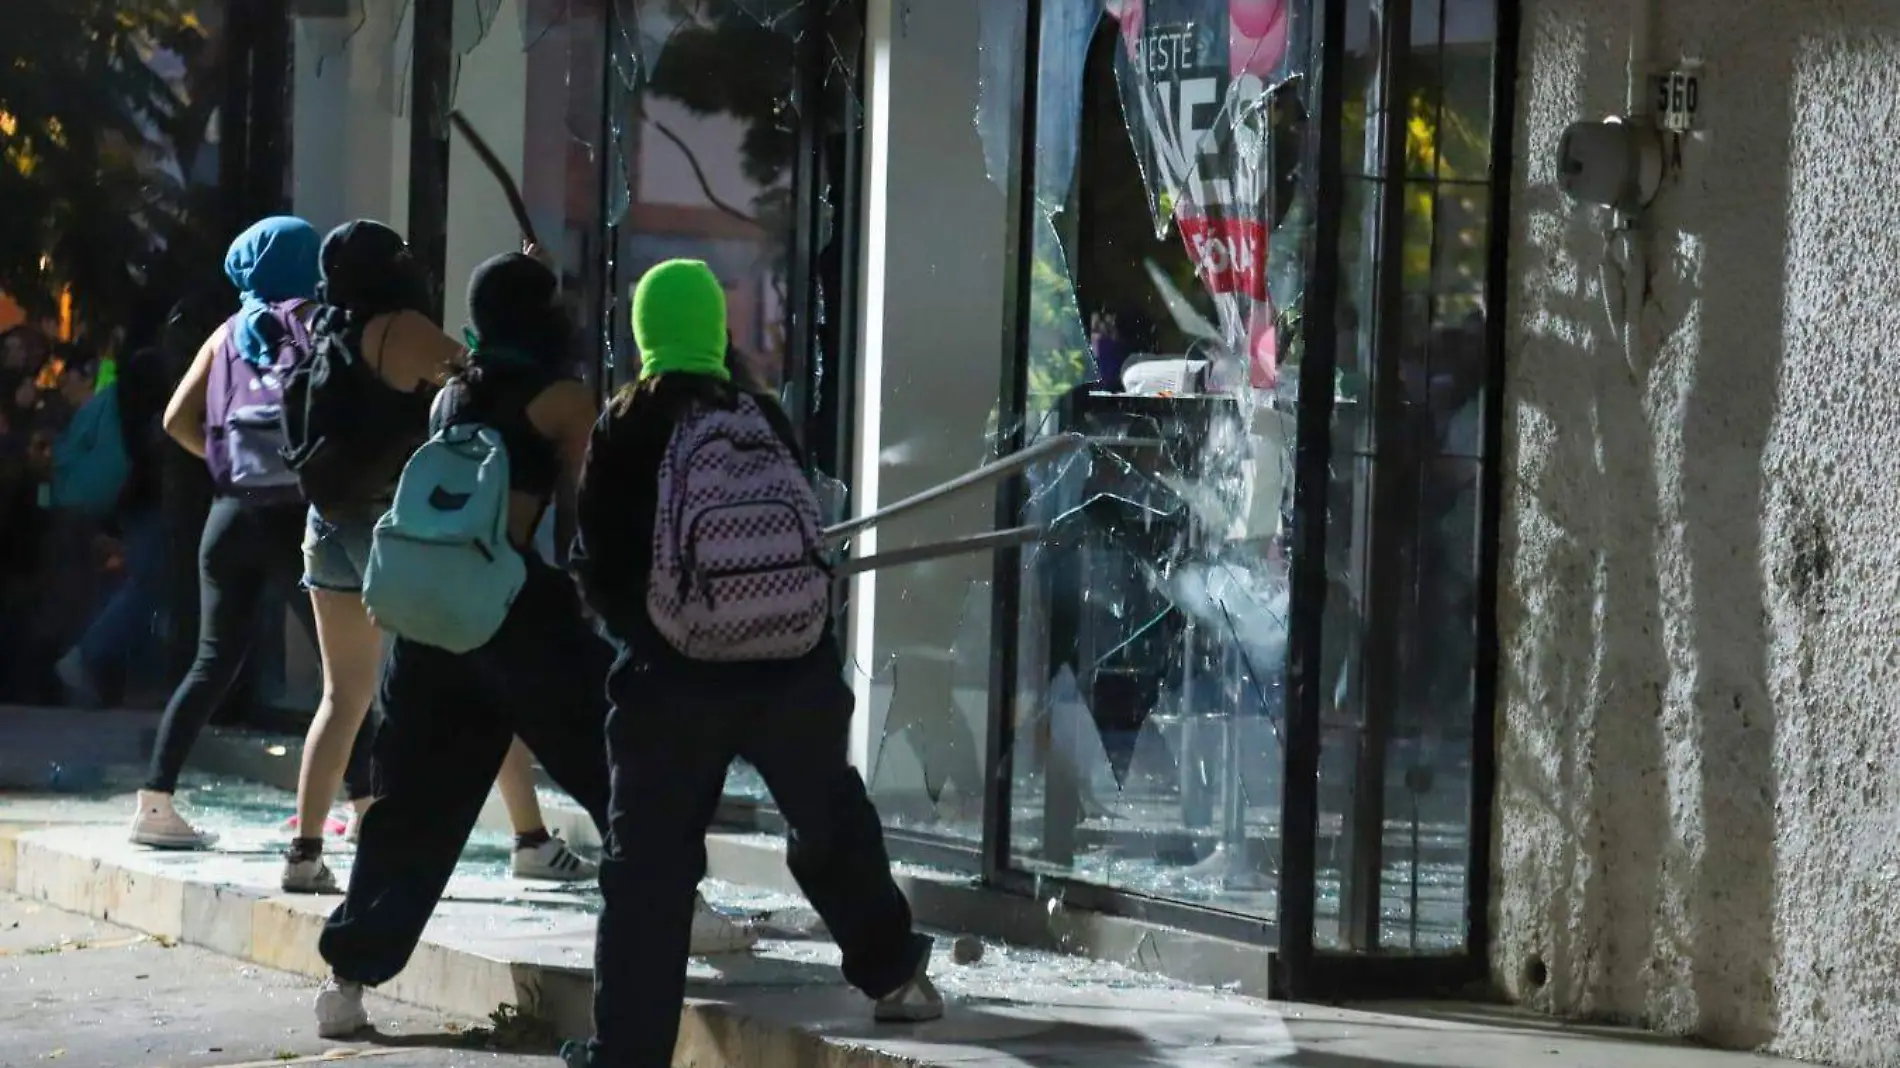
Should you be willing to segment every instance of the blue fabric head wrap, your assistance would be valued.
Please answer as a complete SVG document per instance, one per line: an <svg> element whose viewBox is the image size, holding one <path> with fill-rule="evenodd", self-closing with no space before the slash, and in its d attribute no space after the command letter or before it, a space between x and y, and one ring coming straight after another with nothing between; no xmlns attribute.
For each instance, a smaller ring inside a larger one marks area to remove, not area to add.
<svg viewBox="0 0 1900 1068"><path fill-rule="evenodd" d="M275 216L259 220L232 242L225 261L226 275L243 297L235 341L240 356L253 367L267 367L275 360L270 330L270 306L281 302L314 298L319 280L319 251L322 237L308 222L292 216Z"/></svg>

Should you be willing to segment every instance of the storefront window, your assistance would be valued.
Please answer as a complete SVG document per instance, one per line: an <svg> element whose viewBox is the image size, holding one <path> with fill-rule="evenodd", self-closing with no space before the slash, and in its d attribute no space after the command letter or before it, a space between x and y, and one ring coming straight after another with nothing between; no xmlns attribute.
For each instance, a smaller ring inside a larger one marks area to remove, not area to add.
<svg viewBox="0 0 1900 1068"><path fill-rule="evenodd" d="M610 389L638 367L624 308L631 285L654 262L683 255L708 260L725 280L743 373L782 396L809 445L832 516L871 513L960 476L1005 452L1080 435L1080 450L890 519L849 547L861 557L1021 526L1042 535L1020 549L949 555L868 572L851 581L844 626L857 707L851 743L898 857L961 864L1015 890L1081 895L1257 940L1274 937L1283 886L1313 892L1320 949L1430 954L1467 949L1476 709L1486 614L1483 538L1495 333L1484 303L1492 278L1495 0L691 0L495 0L457 11L453 102L516 160L533 223L600 316L599 367ZM450 146L448 178L450 278L517 238L503 198L465 146ZM1313 785L1284 775L1296 695L1300 764L1319 756L1315 865L1291 848L1281 802ZM762 811L763 785L743 766L728 781L729 811Z"/></svg>
<svg viewBox="0 0 1900 1068"><path fill-rule="evenodd" d="M1046 527L1045 541L1023 556L1015 633L1018 672L1011 729L1008 854L1010 867L1270 919L1275 915L1283 678L1287 623L1285 524L1311 192L1299 163L1310 89L1310 29L1303 2L1187 0L1045 2L1041 6L1030 183L1035 196L1022 439L1074 432L1089 439L1081 459L1031 474L1019 521ZM1016 149L999 109L978 111L993 157Z"/></svg>
<svg viewBox="0 0 1900 1068"><path fill-rule="evenodd" d="M1490 244L1493 67L1498 18L1495 0L1424 0L1381 4L1356 1L1348 7L1344 215L1338 357L1342 389L1335 401L1333 482L1327 553L1329 625L1323 639L1330 697L1323 708L1322 810L1338 814L1331 851L1323 828L1318 945L1363 950L1446 952L1464 948L1471 839L1472 743L1480 617L1482 448L1490 331L1484 306Z"/></svg>
<svg viewBox="0 0 1900 1068"><path fill-rule="evenodd" d="M962 475L988 460L998 417L998 388L1006 367L1009 201L1002 185L991 180L986 144L971 116L992 105L988 78L1014 76L1009 21L1000 44L990 38L991 3L908 3L879 0L868 5L862 212L862 338L855 352L853 510L866 514ZM987 554L953 556L865 575L853 584L850 612L851 645L859 704L853 746L888 830L901 839L923 838L962 845L971 868L981 839L990 698L994 562ZM860 556L981 533L998 525L993 486L963 493L883 524L853 548ZM1004 87L1000 102L1006 111L1019 91Z"/></svg>
<svg viewBox="0 0 1900 1068"><path fill-rule="evenodd" d="M1488 279L1495 4L1490 0L1347 4L1340 145L1346 184L1323 195L1314 181L1323 4L1306 0L997 0L984 5L979 133L990 175L1027 191L1018 409L997 414L1004 438L1020 445L1075 432L1089 442L1079 460L1030 471L1014 510L994 525L1037 524L1046 535L1022 555L1010 620L989 620L1017 670L1005 708L1007 797L1002 865L1008 871L1189 904L1270 924L1278 918L1295 451L1307 337L1330 338L1316 382L1331 379L1330 488L1325 505L1325 594L1305 622L1318 646L1321 739L1316 938L1321 946L1431 953L1464 948L1479 627L1482 447L1490 333L1482 307ZM1309 330L1308 273L1329 256L1340 280L1327 331ZM1312 241L1322 202L1339 217L1337 253ZM1009 64L1034 40L1033 81Z"/></svg>
<svg viewBox="0 0 1900 1068"><path fill-rule="evenodd" d="M798 374L787 365L790 258L794 233L793 170L798 142L794 93L797 54L795 35L756 7L728 2L622 4L620 14L634 21L618 28L613 41L617 104L610 115L615 156L608 210L618 233L617 275L623 290L654 264L675 257L704 259L726 283L731 332L751 376L774 389ZM625 376L635 352L624 335L616 373ZM778 4L787 17L797 3Z"/></svg>

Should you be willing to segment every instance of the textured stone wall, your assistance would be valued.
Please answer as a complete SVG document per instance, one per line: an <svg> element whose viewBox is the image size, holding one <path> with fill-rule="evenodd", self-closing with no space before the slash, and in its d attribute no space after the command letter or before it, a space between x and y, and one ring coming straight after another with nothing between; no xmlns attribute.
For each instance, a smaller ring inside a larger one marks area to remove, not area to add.
<svg viewBox="0 0 1900 1068"><path fill-rule="evenodd" d="M1704 57L1703 137L1686 151L1683 180L1657 203L1641 351L1626 355L1606 313L1604 219L1567 203L1555 184L1555 144L1568 122L1622 110L1631 4L1589 0L1524 0L1514 174L1502 566L1496 977L1514 997L1552 1012L1616 1020L1843 1065L1900 1064L1900 530L1900 4L1879 0L1659 0L1655 58Z"/></svg>

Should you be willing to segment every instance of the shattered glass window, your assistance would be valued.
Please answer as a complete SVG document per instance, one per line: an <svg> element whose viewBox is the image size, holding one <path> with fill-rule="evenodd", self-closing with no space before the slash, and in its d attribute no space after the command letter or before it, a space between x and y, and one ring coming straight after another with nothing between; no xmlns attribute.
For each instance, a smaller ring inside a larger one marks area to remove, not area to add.
<svg viewBox="0 0 1900 1068"><path fill-rule="evenodd" d="M1007 836L1013 867L1270 920L1277 918L1293 454L1304 352L1307 274L1316 208L1308 116L1317 111L1318 3L1305 0L1046 0L1033 86L1002 62L985 65L986 93L976 112L988 169L1000 183L1026 168L1034 202L1022 439L1077 432L1089 440L1080 459L1031 472L1027 507L997 524L1034 523L1048 533L1023 559ZM1319 945L1429 953L1462 947L1465 925L1479 546L1491 81L1496 15L1492 0L1354 1L1345 45L1341 289L1336 350L1323 356L1332 380L1325 600L1318 615L1322 734L1316 939ZM986 40L1018 41L1022 4L987 4ZM1035 120L1033 146L1021 145L1023 114ZM1397 142L1406 162L1395 169L1385 148ZM1383 65L1387 37L1402 55Z"/></svg>
<svg viewBox="0 0 1900 1068"><path fill-rule="evenodd" d="M1049 0L1042 5L1030 178L1035 202L1024 439L1079 432L1089 443L1078 459L1031 472L1029 501L1017 520L1046 528L1045 540L1023 555L1008 843L1014 867L1269 919L1276 918L1287 608L1287 545L1300 332L1313 192L1303 164L1313 29L1304 0ZM1002 176L1020 138L1001 100L986 99L977 116L992 173ZM997 68L989 92L1012 92L1010 72ZM985 8L1000 23L1015 4Z"/></svg>
<svg viewBox="0 0 1900 1068"><path fill-rule="evenodd" d="M798 318L808 299L793 263L801 235L799 169L814 131L818 137L855 120L853 89L861 24L842 0L616 0L610 47L607 222L616 227L615 298L622 302L643 271L662 260L681 256L706 260L726 284L733 346L753 383L778 391L795 414L807 406L810 380L821 373L823 353L805 341L812 323ZM610 315L618 374L624 375L636 359L624 314ZM829 206L834 175L819 173L811 182L820 207ZM831 235L819 232L815 245L828 245Z"/></svg>
<svg viewBox="0 0 1900 1068"><path fill-rule="evenodd" d="M412 202L441 215L446 261L440 284L451 333L465 316L464 294L471 269L489 256L516 249L530 234L554 260L572 307L583 321L593 320L605 297L600 153L607 8L597 0L331 0L300 9L296 24L299 60L307 69L298 82L299 152L324 159L299 161L298 210L324 226L359 217L381 218L421 241L428 233L409 215ZM416 79L418 32L447 50L446 80ZM412 155L412 123L447 143L447 167L429 166ZM585 330L578 362L588 372L601 363L595 332ZM451 126L452 113L466 124L460 131Z"/></svg>

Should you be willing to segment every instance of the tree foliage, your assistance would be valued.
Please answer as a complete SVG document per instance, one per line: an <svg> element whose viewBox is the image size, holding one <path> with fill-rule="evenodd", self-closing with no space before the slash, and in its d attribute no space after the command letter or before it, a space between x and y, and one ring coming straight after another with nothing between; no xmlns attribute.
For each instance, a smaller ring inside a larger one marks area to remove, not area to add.
<svg viewBox="0 0 1900 1068"><path fill-rule="evenodd" d="M63 290L71 290L81 327L108 328L127 315L143 284L178 251L189 215L183 187L154 164L174 150L195 148L202 139L205 114L147 62L157 49L188 50L203 40L187 0L7 0L6 30L0 33L0 287L36 315L51 315Z"/></svg>

